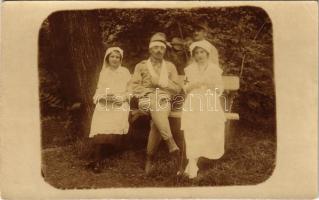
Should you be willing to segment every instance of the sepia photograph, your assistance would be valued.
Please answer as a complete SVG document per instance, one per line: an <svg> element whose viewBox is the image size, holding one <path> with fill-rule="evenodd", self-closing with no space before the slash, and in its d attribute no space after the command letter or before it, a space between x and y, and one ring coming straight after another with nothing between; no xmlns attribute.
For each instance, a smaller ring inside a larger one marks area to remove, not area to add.
<svg viewBox="0 0 319 200"><path fill-rule="evenodd" d="M204 7L189 9L142 9L109 9L58 11L51 14L43 22L39 32L38 49L39 87L41 118L42 175L45 181L58 189L126 187L176 187L199 186L252 185L262 183L270 177L276 165L276 112L273 55L273 35L271 19L262 8L250 6L236 7Z"/></svg>
<svg viewBox="0 0 319 200"><path fill-rule="evenodd" d="M137 1L6 1L1 4L0 104L0 196L4 199L155 199L183 198L228 199L314 199L318 194L318 2L306 1Z"/></svg>

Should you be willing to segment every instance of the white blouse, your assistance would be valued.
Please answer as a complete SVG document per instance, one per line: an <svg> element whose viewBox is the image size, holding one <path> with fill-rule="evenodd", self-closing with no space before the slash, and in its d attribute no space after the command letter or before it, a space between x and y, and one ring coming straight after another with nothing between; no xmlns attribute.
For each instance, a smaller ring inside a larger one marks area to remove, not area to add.
<svg viewBox="0 0 319 200"><path fill-rule="evenodd" d="M102 69L100 73L96 94L103 95L107 93L108 94L119 94L123 93L127 91L127 85L131 78L131 75L127 68L121 66L114 70L109 67Z"/></svg>

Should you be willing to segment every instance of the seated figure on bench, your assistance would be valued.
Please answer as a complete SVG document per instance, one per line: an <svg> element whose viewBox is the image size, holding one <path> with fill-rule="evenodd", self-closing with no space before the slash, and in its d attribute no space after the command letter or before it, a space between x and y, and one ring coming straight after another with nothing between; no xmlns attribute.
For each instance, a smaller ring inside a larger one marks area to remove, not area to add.
<svg viewBox="0 0 319 200"><path fill-rule="evenodd" d="M166 37L164 33L156 33L150 38L149 51L150 55L149 59L142 61L136 65L131 81L130 86L134 96L139 97L139 109L149 112L152 120L151 123L151 128L148 139L147 148L147 159L145 167L145 171L147 174L151 172L152 166L152 161L157 148L162 139L164 140L173 159L177 169L179 164L180 150L173 138L169 123L168 117L171 110L171 97L181 91L181 87L178 83L178 75L175 66L171 62L167 61L163 58L166 51Z"/></svg>
<svg viewBox="0 0 319 200"><path fill-rule="evenodd" d="M186 171L190 178L196 178L198 170L197 162L200 157L204 157L210 159L219 159L224 153L224 143L225 137L224 132L226 119L219 98L223 91L222 71L218 63L218 54L216 54L216 50L206 39L192 43L190 46L190 51L194 61L184 69L187 80L184 90L187 95L183 108L181 119L181 129L184 131L186 144L186 154L189 161ZM216 58L211 58L212 55Z"/></svg>

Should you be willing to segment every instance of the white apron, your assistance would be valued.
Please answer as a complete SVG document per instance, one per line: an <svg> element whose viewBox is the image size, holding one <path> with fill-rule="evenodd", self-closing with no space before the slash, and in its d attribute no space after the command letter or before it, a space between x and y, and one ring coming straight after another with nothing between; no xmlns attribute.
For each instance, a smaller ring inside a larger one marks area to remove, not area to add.
<svg viewBox="0 0 319 200"><path fill-rule="evenodd" d="M200 72L195 62L186 68L185 69L185 74L189 82L189 84L196 81L201 80L214 86L210 88L213 95L207 95L207 88L203 83L202 87L194 89L189 92L183 105L183 109L181 121L181 128L184 132L186 145L186 151L187 157L193 159L193 158L204 157L211 159L219 159L224 153L224 145L225 137L224 133L225 123L225 119L224 112L219 99L214 92L214 88L218 88L218 92L222 93L223 89L222 85L221 72L220 68L212 68L216 66L207 67L206 71Z"/></svg>
<svg viewBox="0 0 319 200"><path fill-rule="evenodd" d="M129 125L128 121L129 109L129 105L126 101L121 105L116 105L110 102L106 104L97 103L93 114L90 133L89 137L92 137L98 134L127 134ZM125 68L120 66L117 70L111 70L108 68L102 70L100 74L97 92L98 94L105 95L106 93L106 88L108 94L120 94L125 92L129 81L131 77L129 71Z"/></svg>

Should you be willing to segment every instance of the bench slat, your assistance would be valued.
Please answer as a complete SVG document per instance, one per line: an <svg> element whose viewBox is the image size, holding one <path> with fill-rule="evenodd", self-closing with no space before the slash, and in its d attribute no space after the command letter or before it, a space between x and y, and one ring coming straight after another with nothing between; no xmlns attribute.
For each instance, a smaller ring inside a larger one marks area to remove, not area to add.
<svg viewBox="0 0 319 200"><path fill-rule="evenodd" d="M224 90L238 90L240 86L240 84L239 77L235 76L222 76L223 81L224 85Z"/></svg>
<svg viewBox="0 0 319 200"><path fill-rule="evenodd" d="M239 120L240 118L239 119L239 114L237 113L225 113L225 116L227 120Z"/></svg>
<svg viewBox="0 0 319 200"><path fill-rule="evenodd" d="M237 113L225 113L225 116L227 120L239 120L239 114ZM182 112L178 111L171 111L169 117L176 118L181 118L181 116Z"/></svg>

